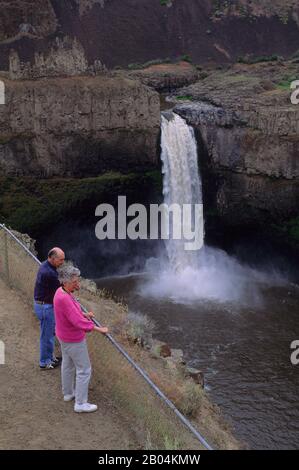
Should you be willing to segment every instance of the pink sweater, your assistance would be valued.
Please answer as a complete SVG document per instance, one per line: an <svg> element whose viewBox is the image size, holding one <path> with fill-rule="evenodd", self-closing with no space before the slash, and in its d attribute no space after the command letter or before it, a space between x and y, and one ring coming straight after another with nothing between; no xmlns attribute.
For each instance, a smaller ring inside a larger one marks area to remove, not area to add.
<svg viewBox="0 0 299 470"><path fill-rule="evenodd" d="M88 332L94 329L94 323L83 315L80 305L72 295L67 293L61 287L57 289L54 298L54 310L56 326L56 335L61 341L66 342L75 343L83 341L85 337L85 332Z"/></svg>

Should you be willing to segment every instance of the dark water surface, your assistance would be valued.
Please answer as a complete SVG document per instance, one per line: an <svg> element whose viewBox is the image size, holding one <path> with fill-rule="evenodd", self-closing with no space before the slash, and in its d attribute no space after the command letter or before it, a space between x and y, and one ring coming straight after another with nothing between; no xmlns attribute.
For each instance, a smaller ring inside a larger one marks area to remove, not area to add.
<svg viewBox="0 0 299 470"><path fill-rule="evenodd" d="M299 449L299 405L298 401L299 381L299 366L292 365L290 361L290 343L295 339L299 339L299 288L291 283L280 286L259 285L261 305L242 305L237 302L218 302L210 300L197 300L189 304L143 295L142 284L151 282L151 275L141 274L98 279L97 284L112 291L127 302L131 311L143 313L154 319L157 326L155 336L161 340L166 341L174 348L182 348L189 364L201 369L205 373L206 387L213 401L219 405L226 418L232 422L236 436L253 449Z"/></svg>

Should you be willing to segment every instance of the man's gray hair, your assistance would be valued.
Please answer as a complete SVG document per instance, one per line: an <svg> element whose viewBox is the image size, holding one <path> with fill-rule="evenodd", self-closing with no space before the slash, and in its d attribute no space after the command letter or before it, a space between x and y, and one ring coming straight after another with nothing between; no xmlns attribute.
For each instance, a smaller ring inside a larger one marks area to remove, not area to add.
<svg viewBox="0 0 299 470"><path fill-rule="evenodd" d="M80 270L70 263L65 263L65 264L58 268L57 270L58 274L58 278L61 284L63 284L72 281L73 276L80 276Z"/></svg>

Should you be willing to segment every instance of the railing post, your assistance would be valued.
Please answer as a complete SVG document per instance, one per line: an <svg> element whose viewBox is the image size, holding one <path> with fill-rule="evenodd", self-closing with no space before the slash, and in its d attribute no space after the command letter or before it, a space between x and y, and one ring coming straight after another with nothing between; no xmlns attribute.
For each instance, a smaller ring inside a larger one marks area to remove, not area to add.
<svg viewBox="0 0 299 470"><path fill-rule="evenodd" d="M4 269L7 282L8 285L10 285L10 277L9 268L8 249L8 239L6 230L4 228Z"/></svg>

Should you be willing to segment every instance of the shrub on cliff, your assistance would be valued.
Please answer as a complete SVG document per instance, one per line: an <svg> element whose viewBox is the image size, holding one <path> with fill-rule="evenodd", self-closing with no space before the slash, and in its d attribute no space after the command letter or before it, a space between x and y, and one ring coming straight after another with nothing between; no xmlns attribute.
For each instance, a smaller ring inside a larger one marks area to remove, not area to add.
<svg viewBox="0 0 299 470"><path fill-rule="evenodd" d="M270 62L282 60L282 58L276 54L273 54L269 56L240 56L237 60L238 63L242 63L250 65L262 62Z"/></svg>

